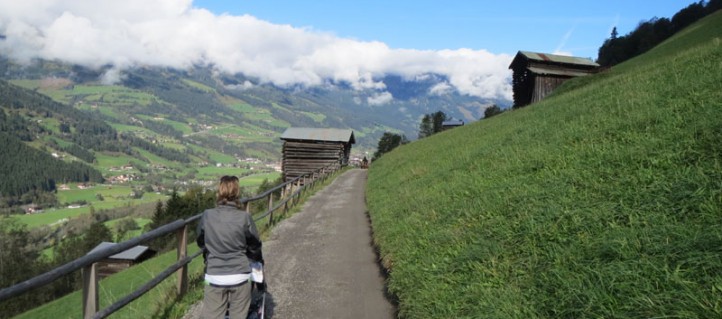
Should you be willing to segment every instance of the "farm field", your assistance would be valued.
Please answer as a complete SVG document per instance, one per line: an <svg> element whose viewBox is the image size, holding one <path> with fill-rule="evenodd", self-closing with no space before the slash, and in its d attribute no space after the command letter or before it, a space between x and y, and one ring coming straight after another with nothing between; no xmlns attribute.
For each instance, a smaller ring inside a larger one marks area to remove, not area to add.
<svg viewBox="0 0 722 319"><path fill-rule="evenodd" d="M130 186L107 185L104 185L82 190L77 189L73 189L65 191L58 191L58 199L60 203L71 203L82 200L87 201L88 205L83 206L76 208L71 208L49 209L39 213L27 215L17 215L16 218L21 222L32 228L44 225L52 225L58 222L85 214L89 214L92 206L96 211L130 205L130 206L162 200L166 200L167 196L154 193L144 193L142 199L133 199L129 197L131 190ZM105 200L102 201L98 200L95 194L101 194Z"/></svg>
<svg viewBox="0 0 722 319"><path fill-rule="evenodd" d="M273 181L279 178L282 175L278 172L273 172L271 173L260 174L243 177L239 179L239 185L242 187L250 187L259 186L264 180Z"/></svg>

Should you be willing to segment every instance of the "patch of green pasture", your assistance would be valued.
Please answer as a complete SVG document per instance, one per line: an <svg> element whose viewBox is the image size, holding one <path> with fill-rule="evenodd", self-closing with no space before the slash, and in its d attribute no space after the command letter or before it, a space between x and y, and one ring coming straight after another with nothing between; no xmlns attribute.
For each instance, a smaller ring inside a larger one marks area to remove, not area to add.
<svg viewBox="0 0 722 319"><path fill-rule="evenodd" d="M225 164L228 163L233 163L237 162L237 159L233 156L214 151L210 151L209 154L210 159L216 162Z"/></svg>
<svg viewBox="0 0 722 319"><path fill-rule="evenodd" d="M278 172L273 172L271 173L265 173L246 176L239 179L239 185L243 187L258 186L263 183L264 180L273 181L277 179L282 175Z"/></svg>
<svg viewBox="0 0 722 319"><path fill-rule="evenodd" d="M121 119L126 119L128 116L117 111L117 108L105 105L100 105L80 102L75 104L75 107L81 110L90 111L97 111L106 116L111 118L120 120Z"/></svg>
<svg viewBox="0 0 722 319"><path fill-rule="evenodd" d="M169 168L177 167L179 165L178 164L174 162L159 156L158 156L143 149L138 148L134 148L135 152L136 151L142 156L147 159L152 164L161 164Z"/></svg>
<svg viewBox="0 0 722 319"><path fill-rule="evenodd" d="M185 151L187 149L185 145L179 143L169 142L164 142L160 144L162 145L161 146L181 151Z"/></svg>
<svg viewBox="0 0 722 319"><path fill-rule="evenodd" d="M198 89L207 93L213 93L217 91L213 88L201 83L188 79L182 79L182 82L191 87Z"/></svg>
<svg viewBox="0 0 722 319"><path fill-rule="evenodd" d="M235 101L230 103L226 103L227 106L232 109L241 113L262 113L269 114L271 113L265 110L259 109L258 109L247 103L240 101Z"/></svg>
<svg viewBox="0 0 722 319"><path fill-rule="evenodd" d="M56 137L51 136L47 138L54 141L61 147L67 147L73 145L73 143L72 143Z"/></svg>
<svg viewBox="0 0 722 319"><path fill-rule="evenodd" d="M209 180L207 179L215 180L225 175L239 176L241 174L248 171L248 170L244 168L222 167L209 166L205 167L201 167L197 169L199 173L196 173L196 178L200 179L204 179Z"/></svg>
<svg viewBox="0 0 722 319"><path fill-rule="evenodd" d="M301 113L318 123L322 123L326 118L327 116L324 114L318 113L314 113L302 111Z"/></svg>
<svg viewBox="0 0 722 319"><path fill-rule="evenodd" d="M37 119L40 121L39 124L42 127L54 133L60 133L60 123L58 119L54 118L44 118L40 119Z"/></svg>
<svg viewBox="0 0 722 319"><path fill-rule="evenodd" d="M184 134L188 134L193 132L191 127L187 124L172 120L166 119L162 122L171 126L175 129L182 132Z"/></svg>
<svg viewBox="0 0 722 319"><path fill-rule="evenodd" d="M9 82L15 85L28 89L32 90L37 89L40 85L40 80L9 80Z"/></svg>
<svg viewBox="0 0 722 319"><path fill-rule="evenodd" d="M132 199L128 197L131 191L129 187L125 186L118 186L114 185L112 189L107 189L105 184L102 189L93 192L93 189L83 190L87 192L59 191L58 195L60 203L71 202L74 200L84 200L88 201L90 205L74 208L47 209L41 213L26 215L17 215L19 221L25 224L30 228L46 225L51 225L55 223L82 215L90 213L92 207L96 211L126 206L134 206L140 204L167 199L166 195L151 193L145 193L141 199ZM99 201L95 196L96 193L102 193L105 199L104 201ZM63 194L63 192L73 192L70 194Z"/></svg>
<svg viewBox="0 0 722 319"><path fill-rule="evenodd" d="M97 166L102 169L107 170L113 167L120 167L127 164L132 163L137 161L137 159L126 154L121 153L117 153L97 152L96 154ZM121 172L117 172L118 174L122 174L122 170Z"/></svg>
<svg viewBox="0 0 722 319"><path fill-rule="evenodd" d="M148 120L155 121L161 123L166 124L183 133L184 134L192 133L192 128L186 124L165 118L159 117L161 118L140 114L139 113L138 117L143 119L144 120Z"/></svg>
<svg viewBox="0 0 722 319"><path fill-rule="evenodd" d="M83 189L74 188L70 185L68 186L72 189L66 190L59 190L56 195L60 203L69 203L84 200L88 202L93 202L97 201L96 196L98 194L102 195L107 200L111 200L115 198L123 198L129 195L132 190L131 186L123 185L116 185L98 184L89 188Z"/></svg>

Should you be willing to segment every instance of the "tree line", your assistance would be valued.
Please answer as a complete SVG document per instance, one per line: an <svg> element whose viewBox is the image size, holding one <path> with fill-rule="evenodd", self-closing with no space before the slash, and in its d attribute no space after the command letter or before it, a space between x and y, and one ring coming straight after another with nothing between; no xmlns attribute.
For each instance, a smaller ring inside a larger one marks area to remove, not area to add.
<svg viewBox="0 0 722 319"><path fill-rule="evenodd" d="M4 148L0 158L0 176L4 176L0 181L0 197L7 197L15 200L5 203L9 206L20 203L23 194L36 191L55 191L57 183L76 182L103 182L103 178L100 172L84 163L78 162L66 162L57 159L44 152L37 150L26 145L21 141L4 132L0 132L0 144Z"/></svg>
<svg viewBox="0 0 722 319"><path fill-rule="evenodd" d="M134 147L145 150L166 159L183 163L190 162L189 154L148 142L130 133L119 133L108 124L90 114L56 102L47 97L36 92L13 85L0 79L0 129L2 145L6 146L1 155L0 171L3 177L0 183L0 208L30 203L39 198L48 196L37 196L44 192L53 192L57 183L76 182L102 182L102 176L98 171L80 162L66 162L55 159L48 154L24 145L24 143L42 139L47 145L68 153L87 163L94 163L96 151L120 152L133 156L140 156ZM48 130L39 124L46 118L53 118L59 122L57 131ZM64 140L68 145L60 146L56 140ZM168 127L153 127L159 130L168 130ZM43 204L51 204L53 200L44 200ZM27 118L39 119L31 121Z"/></svg>
<svg viewBox="0 0 722 319"><path fill-rule="evenodd" d="M711 0L707 2L701 1L693 3L677 12L671 19L667 18L654 18L648 21L643 21L637 26L635 30L624 36L619 36L616 27L613 28L610 38L605 41L599 50L597 62L602 66L612 66L630 59L647 51L673 35L677 32L706 16L722 8L722 0Z"/></svg>

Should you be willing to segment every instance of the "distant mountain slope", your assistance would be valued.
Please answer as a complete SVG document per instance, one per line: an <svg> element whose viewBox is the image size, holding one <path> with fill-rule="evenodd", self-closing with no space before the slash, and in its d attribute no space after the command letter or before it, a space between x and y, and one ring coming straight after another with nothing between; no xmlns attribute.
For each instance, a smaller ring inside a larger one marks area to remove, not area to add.
<svg viewBox="0 0 722 319"><path fill-rule="evenodd" d="M367 199L375 237L383 263L390 269L389 290L399 299L399 317L528 318L644 318L659 317L722 318L722 184L722 102L722 10L697 22L647 53L597 75L570 80L544 101L399 147L370 165Z"/></svg>
<svg viewBox="0 0 722 319"><path fill-rule="evenodd" d="M146 104L136 103L124 104L120 99L100 101L113 108L121 107L125 117L137 114L167 117L180 122L194 120L210 125L232 121L234 125L260 130L270 134L282 132L286 127L299 126L350 128L359 133L358 146L369 149L375 147L379 137L386 131L393 131L405 134L412 139L416 137L422 115L442 110L449 116L469 122L480 119L486 107L496 104L504 108L509 106L509 102L501 100L487 100L458 94L452 90L434 89L447 79L431 74L423 79L407 79L392 75L376 80L382 82L388 93L382 94L374 90L357 90L344 83L331 83L323 87L297 87L281 88L241 75L218 74L209 67L195 67L188 70L178 70L148 67L139 67L122 72L118 84L136 93L144 92L153 98ZM40 60L30 66L21 66L6 60L0 60L0 71L4 70L5 78L15 81L32 80L40 82L29 86L60 101L74 105L84 101L82 94L72 93L72 87L100 85L99 80L104 71ZM236 108L240 105L247 105L254 110L247 111L270 114L270 120L259 120ZM54 86L47 84L53 80L66 80L65 86ZM275 139L276 146L281 144Z"/></svg>

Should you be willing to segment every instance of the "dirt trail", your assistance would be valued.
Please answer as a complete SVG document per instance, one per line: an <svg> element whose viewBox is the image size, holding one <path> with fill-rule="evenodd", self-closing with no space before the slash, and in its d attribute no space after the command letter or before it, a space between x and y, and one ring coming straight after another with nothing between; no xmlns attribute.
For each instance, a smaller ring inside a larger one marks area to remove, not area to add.
<svg viewBox="0 0 722 319"><path fill-rule="evenodd" d="M383 277L371 241L371 232L364 197L367 170L354 169L346 172L340 176L330 185L310 198L304 205L301 211L278 224L262 245L266 262L265 276L268 283L270 300L267 300L267 318L283 319L292 318L366 318L381 319L394 317L395 307L385 298Z"/></svg>

